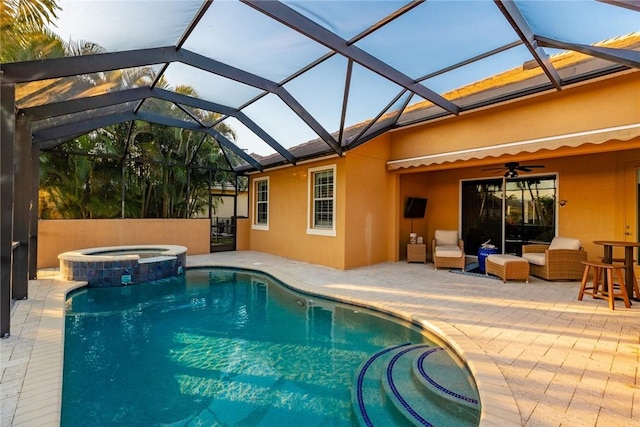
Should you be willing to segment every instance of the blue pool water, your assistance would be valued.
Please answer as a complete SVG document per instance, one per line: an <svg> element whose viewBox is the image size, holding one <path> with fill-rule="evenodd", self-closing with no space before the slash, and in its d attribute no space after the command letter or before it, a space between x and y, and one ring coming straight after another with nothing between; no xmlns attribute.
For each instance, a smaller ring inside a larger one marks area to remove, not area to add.
<svg viewBox="0 0 640 427"><path fill-rule="evenodd" d="M427 425L477 425L479 413L477 393L467 372L450 352L427 338L417 329L361 308L303 295L281 286L268 275L233 269L193 269L182 276L134 286L111 288L84 288L71 294L67 301L61 426L310 426L401 425L408 423L402 415L410 405L426 412ZM411 391L393 404L381 392L387 388L395 395L422 382L444 396L425 401L421 392ZM387 353L393 362L384 362Z"/></svg>

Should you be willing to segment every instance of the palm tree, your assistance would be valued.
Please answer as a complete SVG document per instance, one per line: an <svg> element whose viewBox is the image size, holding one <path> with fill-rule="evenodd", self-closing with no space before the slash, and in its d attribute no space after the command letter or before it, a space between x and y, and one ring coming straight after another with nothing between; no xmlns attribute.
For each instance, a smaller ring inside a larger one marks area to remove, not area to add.
<svg viewBox="0 0 640 427"><path fill-rule="evenodd" d="M137 122L133 124L120 124L97 130L67 143L52 152L42 154L41 185L46 203L41 212L68 218L111 218L122 214L129 216L190 217L208 202L208 174L197 173L215 164L228 166L222 150L210 137L204 138L194 132ZM0 63L56 57L101 53L105 50L95 43L80 41L64 41L50 30L60 8L55 0L0 0ZM156 77L152 68L141 67L133 70L119 70L20 85L16 90L16 102L21 108L59 100L89 96L128 87L153 84ZM186 114L175 105L151 100L144 103L146 107L164 115L179 117ZM218 114L195 110L192 114L200 123L213 123L220 118ZM235 139L235 131L219 123L215 128L229 139ZM174 91L197 98L196 90L188 86L177 86ZM125 209L122 213L121 189L124 176L128 176ZM167 81L162 77L155 86L171 90ZM222 182L232 181L225 172L214 177ZM139 160L147 160L153 162L145 164ZM133 126L133 132L129 134L129 126ZM82 151L93 155L81 155Z"/></svg>
<svg viewBox="0 0 640 427"><path fill-rule="evenodd" d="M55 0L0 0L0 63L21 61L46 57L62 56L64 51L62 41L45 27L53 24L53 20L57 17L56 13L61 9Z"/></svg>

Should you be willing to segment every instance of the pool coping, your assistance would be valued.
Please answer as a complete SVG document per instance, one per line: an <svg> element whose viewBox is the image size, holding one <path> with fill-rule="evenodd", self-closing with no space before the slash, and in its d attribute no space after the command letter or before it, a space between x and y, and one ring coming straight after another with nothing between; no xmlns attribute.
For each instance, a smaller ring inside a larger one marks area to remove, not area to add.
<svg viewBox="0 0 640 427"><path fill-rule="evenodd" d="M138 254L96 255L103 252L116 251L127 251L139 249L147 250L156 249L160 252L158 256L147 258L143 258L149 262L148 259L155 260L161 257L170 256L174 258L179 255L187 252L187 247L178 245L123 245L117 246L98 247L75 250L64 252L57 256L59 260L75 262L101 262L119 260L139 260L143 259Z"/></svg>

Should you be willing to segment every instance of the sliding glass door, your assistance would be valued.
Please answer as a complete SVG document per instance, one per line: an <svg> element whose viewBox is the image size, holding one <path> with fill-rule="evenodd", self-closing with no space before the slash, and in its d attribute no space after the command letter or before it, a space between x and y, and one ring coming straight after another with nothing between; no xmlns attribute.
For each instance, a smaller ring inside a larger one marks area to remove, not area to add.
<svg viewBox="0 0 640 427"><path fill-rule="evenodd" d="M549 243L555 235L555 204L556 194L555 177L547 177L543 178L526 178L505 180L505 253L521 255L523 244L532 243Z"/></svg>
<svg viewBox="0 0 640 427"><path fill-rule="evenodd" d="M465 253L472 255L476 255L481 244L488 241L502 249L503 213L503 178L487 180L467 181L462 182L462 198L461 202L462 224L462 237L465 243Z"/></svg>
<svg viewBox="0 0 640 427"><path fill-rule="evenodd" d="M522 245L530 243L549 243L555 234L556 222L556 176L551 176L538 177L505 178L486 180L463 181L461 190L462 194L461 212L462 224L462 236L465 241L466 254L475 255L480 245L488 240L499 248L500 252L521 255Z"/></svg>

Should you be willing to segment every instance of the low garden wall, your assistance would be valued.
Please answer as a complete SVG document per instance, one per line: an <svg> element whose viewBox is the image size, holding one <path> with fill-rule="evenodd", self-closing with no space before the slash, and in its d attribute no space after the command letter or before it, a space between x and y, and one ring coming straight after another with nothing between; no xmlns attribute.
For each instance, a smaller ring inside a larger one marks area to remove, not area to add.
<svg viewBox="0 0 640 427"><path fill-rule="evenodd" d="M38 268L59 267L58 255L64 252L95 247L141 245L179 245L187 247L187 255L205 254L210 253L210 224L209 219L101 219L97 220L40 220L38 234Z"/></svg>

